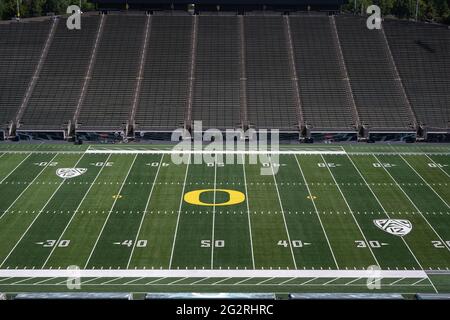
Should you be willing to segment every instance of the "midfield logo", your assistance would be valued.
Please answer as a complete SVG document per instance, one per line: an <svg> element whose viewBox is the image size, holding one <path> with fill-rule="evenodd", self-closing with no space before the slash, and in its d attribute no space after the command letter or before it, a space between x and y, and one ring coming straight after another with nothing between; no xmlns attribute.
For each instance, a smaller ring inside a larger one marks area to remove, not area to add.
<svg viewBox="0 0 450 320"><path fill-rule="evenodd" d="M68 179L76 177L81 175L85 173L88 170L85 168L61 168L56 170L56 175L64 179Z"/></svg>
<svg viewBox="0 0 450 320"><path fill-rule="evenodd" d="M407 220L393 219L382 219L378 220L374 220L374 224L379 228L384 231L393 235L400 236L404 236L411 232L412 228L412 226L411 222Z"/></svg>

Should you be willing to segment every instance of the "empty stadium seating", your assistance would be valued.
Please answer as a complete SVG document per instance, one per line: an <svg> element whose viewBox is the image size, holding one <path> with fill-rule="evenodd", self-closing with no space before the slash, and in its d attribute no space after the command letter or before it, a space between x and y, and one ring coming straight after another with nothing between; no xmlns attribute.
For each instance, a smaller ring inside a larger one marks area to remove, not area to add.
<svg viewBox="0 0 450 320"><path fill-rule="evenodd" d="M151 22L150 42L148 47L138 106L135 119L137 130L158 130L162 131L169 130L183 126L189 87L192 22L192 16L160 16L154 15Z"/></svg>
<svg viewBox="0 0 450 320"><path fill-rule="evenodd" d="M29 100L21 121L21 129L63 129L63 125L68 123L73 118L75 110L77 106L85 76L88 66L93 44L99 25L99 19L97 15L92 17L82 17L82 30L68 30L66 26L66 18L59 21L48 52L40 73L39 78Z"/></svg>
<svg viewBox="0 0 450 320"><path fill-rule="evenodd" d="M333 41L332 30L329 17L324 16L299 16L290 18L291 33L295 56L295 62L304 120L315 129L342 129L350 130L356 127L355 121L352 117L352 113L346 92L343 76L338 59L337 49Z"/></svg>
<svg viewBox="0 0 450 320"><path fill-rule="evenodd" d="M197 45L195 64L193 105L192 110L192 120L202 120L204 126L214 128L234 128L240 126L240 101L239 96L240 92L240 45L238 27L238 19L235 15L230 17L224 16L200 16L198 20Z"/></svg>
<svg viewBox="0 0 450 320"><path fill-rule="evenodd" d="M112 129L121 130L128 119L133 101L136 84L145 29L146 17L143 13L139 15L106 15L104 28L100 38L94 64L84 100L79 114L78 123L80 129Z"/></svg>
<svg viewBox="0 0 450 320"><path fill-rule="evenodd" d="M287 132L296 132L304 125L318 132L355 131L361 123L373 131L413 131L417 122L431 129L448 130L450 118L449 104L450 98L450 30L444 27L401 21L384 21L384 30L368 30L363 18L345 15L330 17L324 14L298 14L287 17L277 13L254 13L241 16L234 14L204 14L194 17L184 12L156 12L149 17L143 12L114 13L103 16L93 13L83 15L81 30L67 30L65 18L60 18L55 25L52 18L0 23L0 126L4 129L10 121L20 118L19 130L63 130L71 120L77 120L77 131L122 131L127 122L136 123L135 131L171 131L195 120L202 120L204 128L234 128L249 124L256 128L277 128Z"/></svg>
<svg viewBox="0 0 450 320"><path fill-rule="evenodd" d="M32 21L24 23L10 22L0 24L0 126L5 127L8 123L14 119L22 102L40 57L52 23L48 19L44 21Z"/></svg>
<svg viewBox="0 0 450 320"><path fill-rule="evenodd" d="M380 30L369 30L366 25L366 19L350 16L337 16L336 22L343 53L348 72L355 101L362 123L373 129L409 130L413 129L413 121L410 117L400 88L401 82L395 78L386 48L386 42Z"/></svg>
<svg viewBox="0 0 450 320"><path fill-rule="evenodd" d="M248 117L250 124L258 128L278 128L286 130L293 130L298 129L298 116L294 100L293 85L290 75L288 54L283 16L248 16L244 18L245 36L245 47L246 55L245 59L247 78L247 101Z"/></svg>
<svg viewBox="0 0 450 320"><path fill-rule="evenodd" d="M399 21L385 21L384 27L398 70L419 123L425 125L431 129L448 129L450 121L450 48L450 31L447 27L418 23Z"/></svg>

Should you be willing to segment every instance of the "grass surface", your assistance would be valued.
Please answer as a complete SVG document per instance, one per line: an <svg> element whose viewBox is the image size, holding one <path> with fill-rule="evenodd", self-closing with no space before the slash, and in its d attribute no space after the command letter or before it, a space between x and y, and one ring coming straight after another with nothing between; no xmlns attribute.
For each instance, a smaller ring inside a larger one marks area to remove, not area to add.
<svg viewBox="0 0 450 320"><path fill-rule="evenodd" d="M250 270L288 269L293 270L360 270L376 265L385 270L405 270L448 271L450 266L450 147L443 145L414 145L281 146L283 150L316 150L318 154L281 154L279 172L273 175L260 175L261 164L238 164L205 163L176 165L172 163L170 154L141 154L133 152L125 154L96 153L92 150L165 150L171 146L126 145L122 146L95 146L0 144L0 269L63 269L75 265L83 269L97 269ZM119 290L139 292L154 291L222 291L325 292L329 291L352 292L367 291L367 279L347 278L206 278L169 279L125 278L85 279L84 290L100 291ZM450 292L450 278L445 272L422 279L382 279L382 292ZM29 291L59 291L65 289L65 280L60 278L6 278L0 278L0 291L12 292ZM231 189L245 194L245 201L231 206L216 205L228 201L228 195L221 191L203 193L200 199L210 206L193 205L182 200L185 193L201 189ZM407 219L412 225L412 231L404 237L389 234L375 226L374 219ZM63 179L55 174L59 168L86 168L87 172L75 178ZM345 154L322 154L327 150L346 150Z"/></svg>

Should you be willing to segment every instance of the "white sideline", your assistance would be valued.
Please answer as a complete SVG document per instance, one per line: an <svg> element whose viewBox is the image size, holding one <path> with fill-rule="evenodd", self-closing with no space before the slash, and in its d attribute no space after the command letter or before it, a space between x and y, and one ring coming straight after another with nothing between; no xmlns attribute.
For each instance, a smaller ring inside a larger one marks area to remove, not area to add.
<svg viewBox="0 0 450 320"><path fill-rule="evenodd" d="M14 277L29 278L42 277L65 278L81 277L82 278L151 278L188 278L192 277L201 278L303 278L374 278L374 271L366 270L205 270L201 269L197 270L142 270L137 269L129 270L90 270L36 269L32 270L20 269L2 269L0 272L0 278ZM376 277L385 278L427 278L427 274L422 270L381 270L376 272Z"/></svg>
<svg viewBox="0 0 450 320"><path fill-rule="evenodd" d="M139 149L131 150L127 150L103 149L105 150L97 149L88 149L85 154L177 154L175 155L184 154L220 154L253 155L257 154L265 155L270 154L291 155L295 154L300 155L322 155L320 154L329 155L343 155L348 154L344 151L340 150L216 150L212 151L204 150L137 150Z"/></svg>

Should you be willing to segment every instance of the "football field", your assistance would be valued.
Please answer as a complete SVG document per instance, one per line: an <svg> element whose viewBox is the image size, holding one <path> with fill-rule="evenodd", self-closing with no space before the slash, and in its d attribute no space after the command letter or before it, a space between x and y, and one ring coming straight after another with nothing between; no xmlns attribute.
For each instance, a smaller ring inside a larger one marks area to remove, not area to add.
<svg viewBox="0 0 450 320"><path fill-rule="evenodd" d="M374 290L405 293L428 292L450 292L450 147L442 145L345 145L280 146L277 164L270 156L267 162L250 163L251 152L233 155L235 164L230 164L216 153L216 161L195 164L195 154L188 155L186 164L174 164L170 146L132 145L102 145L76 146L65 144L0 144L0 292L39 291L67 291L67 269L79 271L83 291L121 290L139 292L161 291L270 292L357 292ZM261 175L261 168L271 169L273 174Z"/></svg>

